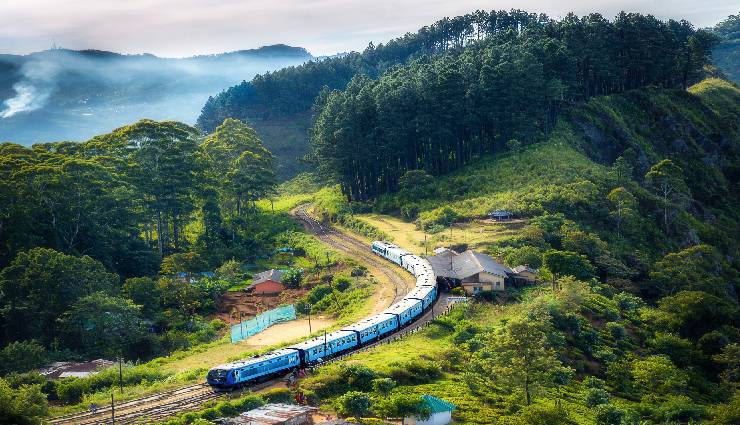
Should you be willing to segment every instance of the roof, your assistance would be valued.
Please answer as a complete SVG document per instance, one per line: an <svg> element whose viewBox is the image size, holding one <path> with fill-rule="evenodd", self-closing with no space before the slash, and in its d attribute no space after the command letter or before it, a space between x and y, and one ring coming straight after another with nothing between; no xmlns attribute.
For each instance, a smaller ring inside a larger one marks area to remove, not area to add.
<svg viewBox="0 0 740 425"><path fill-rule="evenodd" d="M509 211L503 210L494 210L488 215L496 217L505 216L509 216L513 215L513 213Z"/></svg>
<svg viewBox="0 0 740 425"><path fill-rule="evenodd" d="M495 261L492 256L468 250L460 254L456 255L427 256L426 258L432 265L434 271L437 276L459 279L463 279L474 275L481 272L486 272L490 274L506 277L513 272L507 267Z"/></svg>
<svg viewBox="0 0 740 425"><path fill-rule="evenodd" d="M292 419L307 415L318 410L316 407L309 406L285 404L280 403L278 404L268 404L263 406L246 412L235 418L229 423L238 424L262 425L283 424L287 423Z"/></svg>
<svg viewBox="0 0 740 425"><path fill-rule="evenodd" d="M271 280L277 282L282 283L282 278L285 273L284 271L275 269L271 269L254 275L252 285L258 284L268 280Z"/></svg>
<svg viewBox="0 0 740 425"><path fill-rule="evenodd" d="M517 274L521 273L525 271L532 273L537 273L537 270L534 269L526 265L522 265L515 267L512 269L513 273Z"/></svg>
<svg viewBox="0 0 740 425"><path fill-rule="evenodd" d="M49 379L55 379L69 377L85 377L93 375L103 369L114 365L115 363L111 361L102 359L97 359L92 361L80 363L76 362L56 362L40 370L39 373Z"/></svg>
<svg viewBox="0 0 740 425"><path fill-rule="evenodd" d="M452 411L457 407L455 405L444 400L435 397L430 395L421 395L424 402L430 409L431 414Z"/></svg>

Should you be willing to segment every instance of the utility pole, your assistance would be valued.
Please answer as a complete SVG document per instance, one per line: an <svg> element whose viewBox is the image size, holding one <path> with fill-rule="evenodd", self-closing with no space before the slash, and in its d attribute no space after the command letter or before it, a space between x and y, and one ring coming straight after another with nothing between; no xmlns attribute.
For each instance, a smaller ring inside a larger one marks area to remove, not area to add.
<svg viewBox="0 0 740 425"><path fill-rule="evenodd" d="M115 415L114 400L114 396L112 392L111 394L111 413L112 425L115 425Z"/></svg>
<svg viewBox="0 0 740 425"><path fill-rule="evenodd" d="M121 356L119 358L119 385L121 393L123 393L122 373L122 362L123 358L122 353Z"/></svg>
<svg viewBox="0 0 740 425"><path fill-rule="evenodd" d="M424 241L425 255L428 255L427 235L425 232L424 234Z"/></svg>
<svg viewBox="0 0 740 425"><path fill-rule="evenodd" d="M311 312L311 304L307 304L308 310L308 314L309 332L309 336L312 332L311 317L310 310Z"/></svg>
<svg viewBox="0 0 740 425"><path fill-rule="evenodd" d="M327 352L327 332L328 331L324 330L324 356L326 357L328 355Z"/></svg>

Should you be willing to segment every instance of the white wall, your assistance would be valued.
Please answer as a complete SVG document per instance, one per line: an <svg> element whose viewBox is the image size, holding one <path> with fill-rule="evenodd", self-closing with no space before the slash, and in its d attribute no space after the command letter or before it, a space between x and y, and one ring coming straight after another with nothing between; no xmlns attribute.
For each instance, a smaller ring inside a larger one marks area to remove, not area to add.
<svg viewBox="0 0 740 425"><path fill-rule="evenodd" d="M429 419L425 420L418 419L414 417L410 417L405 419L405 424L410 425L445 425L451 423L451 412L450 411L446 412L442 412L431 415Z"/></svg>

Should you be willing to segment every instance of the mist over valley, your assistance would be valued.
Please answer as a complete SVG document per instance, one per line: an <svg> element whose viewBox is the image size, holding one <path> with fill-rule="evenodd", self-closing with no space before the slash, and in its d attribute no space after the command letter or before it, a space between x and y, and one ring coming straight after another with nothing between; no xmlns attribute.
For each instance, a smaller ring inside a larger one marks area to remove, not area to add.
<svg viewBox="0 0 740 425"><path fill-rule="evenodd" d="M304 48L281 45L274 45L256 49L178 59L158 57L150 54L126 55L104 51L90 50L77 51L57 48L25 55L0 55L0 140L29 145L33 143L64 140L80 141L143 118L159 120L173 120L194 123L203 105L209 97L242 81L248 81L258 74L294 65L299 65L313 58Z"/></svg>

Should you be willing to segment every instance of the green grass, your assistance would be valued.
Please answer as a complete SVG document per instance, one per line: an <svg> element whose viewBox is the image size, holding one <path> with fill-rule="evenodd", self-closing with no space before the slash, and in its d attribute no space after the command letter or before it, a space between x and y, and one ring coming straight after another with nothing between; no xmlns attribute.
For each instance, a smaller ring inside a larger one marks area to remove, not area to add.
<svg viewBox="0 0 740 425"><path fill-rule="evenodd" d="M730 82L716 78L708 78L690 87L689 92L697 96L709 107L720 116L724 115L737 118L740 117L740 88L736 85Z"/></svg>
<svg viewBox="0 0 740 425"><path fill-rule="evenodd" d="M573 147L569 140L570 135L564 129L561 133L555 134L550 141L525 147L522 151L481 158L470 165L449 175L439 177L435 183L437 193L434 198L416 202L420 211L419 219L423 226L431 223L443 208L451 207L460 219L481 218L494 209L506 209L525 216L537 215L547 210L550 203L568 200L583 202L596 195L592 186L588 184L587 179L604 177L607 169L595 163Z"/></svg>

